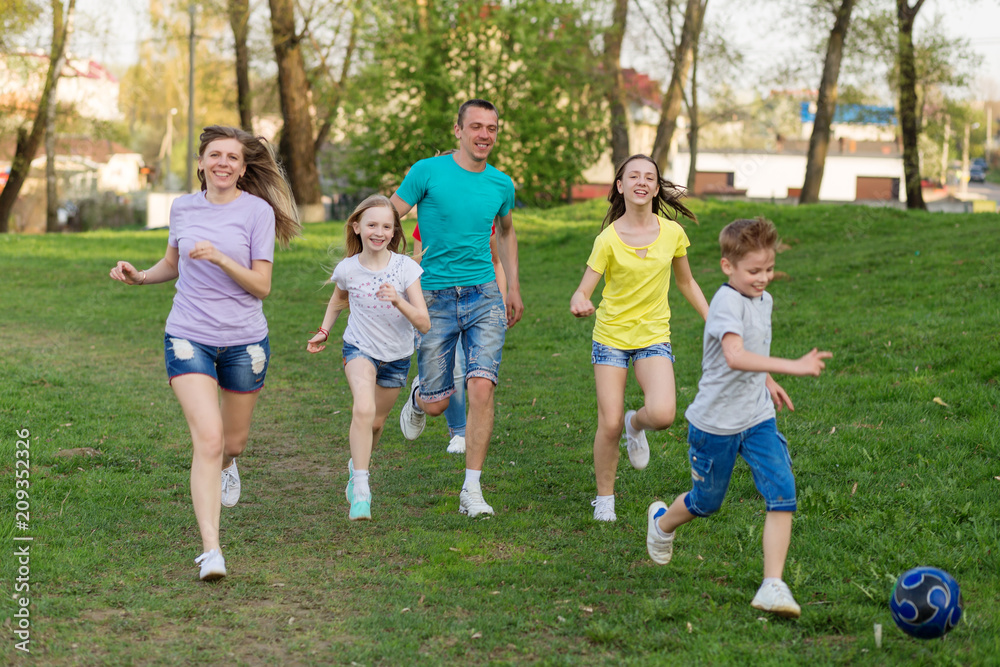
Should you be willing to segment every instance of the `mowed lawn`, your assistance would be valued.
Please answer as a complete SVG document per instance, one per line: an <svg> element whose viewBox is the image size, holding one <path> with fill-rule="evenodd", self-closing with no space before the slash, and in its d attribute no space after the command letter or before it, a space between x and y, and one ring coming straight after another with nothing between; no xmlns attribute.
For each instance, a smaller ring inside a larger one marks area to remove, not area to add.
<svg viewBox="0 0 1000 667"><path fill-rule="evenodd" d="M605 209L600 201L546 211L516 211L525 318L508 333L497 394L496 427L482 483L497 516L472 521L457 512L464 460L446 453L447 425L435 419L415 443L400 437L395 409L372 465L373 522L351 524L344 496L351 401L338 353L343 317L323 355L307 355L304 344L321 320L329 289L323 285L343 238L341 223L311 225L290 250L276 253L273 290L265 304L274 355L247 452L240 460L243 499L222 514L222 539L230 576L213 585L196 580L200 542L189 500L190 437L163 370L162 335L173 286L125 287L106 276L118 258L148 267L164 253L166 231L102 231L70 236L0 236L0 415L4 512L0 589L5 593L3 663L49 665L412 665L477 664L585 665L986 665L1000 656L1000 463L1000 266L1000 216L925 214L850 206L778 207L766 204L693 202L701 224L687 224L692 270L709 299L721 283L716 238L721 227L735 218L765 215L775 222L786 246L778 257L772 354L796 358L815 346L835 353L821 378L780 377L797 410L779 415L779 427L789 439L800 499L785 578L804 610L795 622L766 616L748 604L760 582L763 506L744 463L739 464L721 512L680 529L670 565L653 565L645 552L646 506L689 489L684 410L694 397L700 372L702 322L675 289L671 297L679 415L675 426L650 436L652 458L647 470L634 471L623 456L616 483L618 522L594 523L592 445L596 416L590 346L593 321L573 319L568 309ZM921 641L906 637L892 622L887 601L897 575L918 564L943 567L960 582L966 609L961 624L943 640ZM30 521L15 525L17 432L30 432ZM16 649L20 608L30 610L30 656ZM30 572L25 577L14 551L30 543ZM642 396L631 379L626 404L638 408Z"/></svg>

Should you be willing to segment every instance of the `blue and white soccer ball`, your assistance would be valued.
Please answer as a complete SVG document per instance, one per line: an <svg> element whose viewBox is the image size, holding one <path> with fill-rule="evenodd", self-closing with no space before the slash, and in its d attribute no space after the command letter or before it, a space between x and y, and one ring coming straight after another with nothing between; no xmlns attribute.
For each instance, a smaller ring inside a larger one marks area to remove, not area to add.
<svg viewBox="0 0 1000 667"><path fill-rule="evenodd" d="M904 572L897 580L890 601L891 614L894 621L904 632L916 638L925 639L937 638L943 636L958 624L962 616L963 606L959 585L953 577L945 571L935 567L921 566Z"/></svg>

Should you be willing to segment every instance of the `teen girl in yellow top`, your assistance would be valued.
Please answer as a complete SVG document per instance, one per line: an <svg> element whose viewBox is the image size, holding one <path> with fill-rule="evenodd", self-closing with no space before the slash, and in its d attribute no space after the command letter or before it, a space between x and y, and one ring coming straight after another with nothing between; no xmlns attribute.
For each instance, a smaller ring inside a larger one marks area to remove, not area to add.
<svg viewBox="0 0 1000 667"><path fill-rule="evenodd" d="M594 444L594 460L597 488L593 517L599 521L615 521L614 485L619 455L619 441L624 426L630 462L637 470L645 468L650 458L645 430L665 430L675 419L676 403L669 321L668 288L672 269L678 289L704 319L709 306L690 269L686 253L690 244L682 227L674 220L661 216L682 214L694 221L694 215L678 201L682 195L674 185L662 178L655 162L645 155L632 155L619 167L608 197L610 204L581 282L571 300L570 311L577 317L587 317L596 311L590 299L603 274L606 281L593 332L593 359L598 406L598 424ZM633 364L636 378L643 392L645 404L639 409L624 412L625 389L629 360Z"/></svg>

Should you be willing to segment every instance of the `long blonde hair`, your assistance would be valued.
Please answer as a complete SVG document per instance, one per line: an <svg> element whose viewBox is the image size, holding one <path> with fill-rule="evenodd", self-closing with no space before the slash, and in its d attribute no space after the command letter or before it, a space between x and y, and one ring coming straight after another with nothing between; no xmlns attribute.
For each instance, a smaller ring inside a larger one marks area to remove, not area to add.
<svg viewBox="0 0 1000 667"><path fill-rule="evenodd" d="M282 248L287 248L291 239L301 235L301 226L291 189L284 172L277 160L274 149L266 139L251 134L239 128L217 125L204 127L200 136L199 157L203 156L205 149L211 142L221 139L235 139L241 143L246 171L237 182L237 188L264 199L274 210L276 236ZM206 179L203 171L199 168L197 174L203 191L207 189Z"/></svg>
<svg viewBox="0 0 1000 667"><path fill-rule="evenodd" d="M360 236L354 229L354 224L360 222L362 216L367 210L378 207L386 207L392 212L394 220L394 228L392 238L386 246L392 252L400 252L405 253L406 243L404 232L402 228L398 212L388 197L376 194L368 197L359 204L352 213L345 224L345 257L350 257L362 253L363 247ZM398 250L402 245L402 251Z"/></svg>

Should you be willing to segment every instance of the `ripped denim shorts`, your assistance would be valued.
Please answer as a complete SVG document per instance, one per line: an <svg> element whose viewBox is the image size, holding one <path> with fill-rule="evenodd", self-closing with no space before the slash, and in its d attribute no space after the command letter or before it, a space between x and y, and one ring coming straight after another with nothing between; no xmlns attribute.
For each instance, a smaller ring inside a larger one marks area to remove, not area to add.
<svg viewBox="0 0 1000 667"><path fill-rule="evenodd" d="M172 336L166 332L164 339L166 371L170 380L181 375L196 373L210 376L217 381L221 388L228 391L240 393L249 393L259 391L263 386L270 356L270 350L268 336L256 343L223 347L209 346L182 338Z"/></svg>

